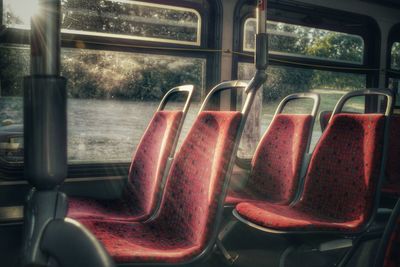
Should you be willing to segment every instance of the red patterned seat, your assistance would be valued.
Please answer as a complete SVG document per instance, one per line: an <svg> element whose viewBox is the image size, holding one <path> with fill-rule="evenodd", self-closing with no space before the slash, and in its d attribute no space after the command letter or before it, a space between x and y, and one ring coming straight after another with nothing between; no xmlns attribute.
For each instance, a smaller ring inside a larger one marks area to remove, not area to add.
<svg viewBox="0 0 400 267"><path fill-rule="evenodd" d="M178 133L178 129L183 116L183 111L157 111L154 115L138 146L130 167L127 185L123 192L122 198L117 200L99 200L84 198L69 198L69 206L68 217L78 220L96 219L97 220L145 220L152 214L156 207L158 201L157 197L169 156L173 147L173 143Z"/></svg>
<svg viewBox="0 0 400 267"><path fill-rule="evenodd" d="M380 173L384 138L385 116L378 114L337 114L328 125L314 151L306 177L303 195L299 201L292 206L284 206L263 202L241 203L236 206L236 211L240 217L250 222L266 228L285 231L296 230L326 230L355 232L361 230L369 220L373 214L375 199Z"/></svg>
<svg viewBox="0 0 400 267"><path fill-rule="evenodd" d="M296 114L277 114L270 126L258 145L252 161L252 169L246 187L240 191L230 191L226 199L226 204L233 205L242 202L252 201L261 199L280 204L289 204L295 197L298 187L303 160L305 154L307 150L310 135L312 134L313 119L312 115Z"/></svg>
<svg viewBox="0 0 400 267"><path fill-rule="evenodd" d="M385 182L382 187L382 192L386 195L396 197L400 197L400 164L397 162L400 158L400 115L392 115L390 123L389 140L388 153L388 159L386 169L386 177Z"/></svg>
<svg viewBox="0 0 400 267"><path fill-rule="evenodd" d="M237 135L242 116L241 112L203 111L199 115L174 160L167 182L163 199L158 216L154 220L142 223L114 222L88 220L83 222L105 246L110 255L119 263L133 262L160 263L177 263L186 261L201 253L205 248L213 233L218 207L222 199L223 187L226 182L226 176L234 149Z"/></svg>

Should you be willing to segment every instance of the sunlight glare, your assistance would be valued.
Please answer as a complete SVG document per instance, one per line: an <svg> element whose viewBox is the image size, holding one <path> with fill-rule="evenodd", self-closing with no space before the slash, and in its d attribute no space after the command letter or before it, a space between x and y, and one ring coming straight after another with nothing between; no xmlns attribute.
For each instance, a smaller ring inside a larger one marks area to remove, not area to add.
<svg viewBox="0 0 400 267"><path fill-rule="evenodd" d="M29 26L30 24L31 17L36 13L37 13L39 8L38 4L38 0L4 0L5 12L9 12L14 17L18 20L18 24L26 26Z"/></svg>

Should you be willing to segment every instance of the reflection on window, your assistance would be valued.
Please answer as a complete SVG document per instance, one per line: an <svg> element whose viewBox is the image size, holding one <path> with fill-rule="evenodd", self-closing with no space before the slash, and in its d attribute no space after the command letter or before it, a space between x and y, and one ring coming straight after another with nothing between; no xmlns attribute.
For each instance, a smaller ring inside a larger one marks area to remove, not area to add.
<svg viewBox="0 0 400 267"><path fill-rule="evenodd" d="M193 9L128 0L62 0L62 32L66 33L81 34L98 36L124 38L148 41L153 41L175 43L193 45L200 45L201 27L201 18L199 13ZM29 29L30 25L30 17L35 9L35 0L4 0L4 7L3 16L5 24L9 27Z"/></svg>
<svg viewBox="0 0 400 267"><path fill-rule="evenodd" d="M363 63L364 42L360 36L314 28L272 21L268 21L267 25L267 29L269 36L269 50L271 54L299 56L306 57L359 64ZM243 50L251 52L254 51L255 45L256 21L253 17L246 20L244 27L244 31Z"/></svg>
<svg viewBox="0 0 400 267"><path fill-rule="evenodd" d="M389 88L393 90L395 97L395 106L400 108L400 79L390 78L389 81Z"/></svg>
<svg viewBox="0 0 400 267"><path fill-rule="evenodd" d="M276 109L281 100L289 94L301 92L314 92L320 94L321 100L319 111L332 111L340 98L348 91L365 88L366 82L366 75L334 72L286 67L271 66L268 70L268 79L263 88L262 97L263 103L261 121L261 133L264 133L271 122ZM298 114L305 113L310 113L312 108L312 101L299 101L287 106L286 113L294 113ZM238 79L249 79L254 71L254 65L249 63L239 63ZM365 103L363 98L357 98L348 103L345 108L346 111L363 113ZM319 121L315 121L312 143L312 147L316 144L321 134L321 130Z"/></svg>
<svg viewBox="0 0 400 267"><path fill-rule="evenodd" d="M400 70L400 42L395 42L392 47L391 54L391 68L396 70Z"/></svg>
<svg viewBox="0 0 400 267"><path fill-rule="evenodd" d="M130 161L131 155L145 130L149 121L166 91L175 86L185 84L195 84L198 100L204 86L206 59L166 56L78 49L63 49L61 54L62 62L62 73L68 80L68 155L70 163L79 162L91 162ZM0 129L0 144L0 150L5 147L17 147L11 144L22 136L22 77L28 73L29 61L29 51L27 47L20 48L0 47L0 76L2 88L0 100L0 118L3 125ZM197 105L193 105L192 112L188 115L183 134L184 135L195 115ZM9 161L15 161L13 154L3 149L0 156ZM178 103L171 103L170 108L182 105ZM23 160L20 155L18 161Z"/></svg>

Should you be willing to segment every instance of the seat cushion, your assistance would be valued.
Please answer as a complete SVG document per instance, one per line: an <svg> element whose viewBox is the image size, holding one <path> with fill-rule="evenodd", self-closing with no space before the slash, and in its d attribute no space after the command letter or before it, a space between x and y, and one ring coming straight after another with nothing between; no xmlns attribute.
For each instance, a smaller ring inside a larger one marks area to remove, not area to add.
<svg viewBox="0 0 400 267"><path fill-rule="evenodd" d="M80 219L93 220L98 220L111 221L115 220L120 221L138 221L143 220L147 218L147 216L142 210L138 210L135 205L129 203L122 199L120 200L101 200L82 198L69 198L69 211L68 216L72 218Z"/></svg>
<svg viewBox="0 0 400 267"><path fill-rule="evenodd" d="M333 230L333 231L346 229L349 230L357 230L363 221L361 217L354 220L340 220L335 218L321 217L320 214L298 207L298 206L294 208L290 206L275 204L264 202L253 202L247 203L245 202L237 204L236 209L240 216L249 221L260 226L277 230L328 230L326 231Z"/></svg>
<svg viewBox="0 0 400 267"><path fill-rule="evenodd" d="M142 262L151 263L161 262L166 263L176 263L188 260L201 251L201 246L198 244L193 244L184 239L180 238L181 235L177 234L174 229L156 224L149 224L137 223L94 221L81 221L104 245L108 252L117 263L127 263L131 262L140 263Z"/></svg>

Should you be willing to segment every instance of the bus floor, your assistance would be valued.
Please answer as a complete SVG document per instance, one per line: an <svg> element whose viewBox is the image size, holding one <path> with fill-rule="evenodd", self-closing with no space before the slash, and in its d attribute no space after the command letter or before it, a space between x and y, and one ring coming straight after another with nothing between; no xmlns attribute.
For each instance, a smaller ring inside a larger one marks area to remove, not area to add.
<svg viewBox="0 0 400 267"><path fill-rule="evenodd" d="M238 222L224 238L222 242L225 248L235 260L233 264L226 261L222 255L218 255L220 263L216 265L212 264L204 266L220 266L255 267L317 267L336 266L351 248L345 238L330 234L324 234L289 236L275 234L265 233ZM380 238L379 234L360 242L347 264L343 266L362 267L373 266L375 255ZM376 222L377 228L383 230L386 220L385 218L382 222Z"/></svg>

